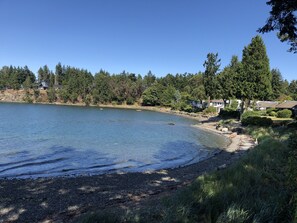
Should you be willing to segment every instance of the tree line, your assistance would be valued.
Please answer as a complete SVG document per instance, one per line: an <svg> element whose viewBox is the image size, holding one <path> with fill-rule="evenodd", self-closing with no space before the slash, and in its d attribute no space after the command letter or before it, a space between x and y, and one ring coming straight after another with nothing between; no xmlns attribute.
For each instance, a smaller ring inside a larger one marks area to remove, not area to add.
<svg viewBox="0 0 297 223"><path fill-rule="evenodd" d="M136 74L123 71L119 74L111 74L107 71L101 70L94 75L87 70L63 65L59 63L55 66L55 71L51 71L46 64L39 69L37 79L34 74L27 66L23 67L4 66L0 71L0 89L34 89L34 94L37 98L39 94L37 88L42 83L47 83L48 87L47 92L49 102L59 100L65 103L68 102L75 103L79 101L88 104L105 104L109 103L124 104L122 103L131 104L137 103L148 106L165 106L180 110L191 111L192 107L189 102L216 99L224 99L224 101L237 98L248 104L253 100L297 100L297 81L293 79L290 83L283 79L281 72L277 69L270 70L269 60L263 40L260 36L256 36L252 40L250 44L244 47L241 62L237 56L233 56L229 64L225 67L221 69L220 59L218 53L209 53L203 65L205 70L194 74L190 73L178 74L168 74L164 77L157 77L150 71L145 75Z"/></svg>

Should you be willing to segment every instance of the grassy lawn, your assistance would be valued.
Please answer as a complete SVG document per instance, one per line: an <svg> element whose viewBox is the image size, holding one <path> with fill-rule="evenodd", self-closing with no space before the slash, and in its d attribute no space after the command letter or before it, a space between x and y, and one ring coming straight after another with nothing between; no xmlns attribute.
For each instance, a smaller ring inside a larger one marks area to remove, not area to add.
<svg viewBox="0 0 297 223"><path fill-rule="evenodd" d="M291 121L294 119L290 118L280 118L272 116L267 116L270 118L274 121L279 121L277 120L286 121Z"/></svg>

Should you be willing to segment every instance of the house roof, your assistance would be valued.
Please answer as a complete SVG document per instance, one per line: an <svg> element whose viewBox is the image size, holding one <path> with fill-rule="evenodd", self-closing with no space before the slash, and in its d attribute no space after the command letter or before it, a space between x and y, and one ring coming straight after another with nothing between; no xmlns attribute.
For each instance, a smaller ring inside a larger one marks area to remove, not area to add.
<svg viewBox="0 0 297 223"><path fill-rule="evenodd" d="M277 106L278 102L272 101L258 101L257 103L257 107L261 108L259 107L266 108L275 108Z"/></svg>
<svg viewBox="0 0 297 223"><path fill-rule="evenodd" d="M292 108L296 106L297 106L297 101L285 101L281 103L276 106L276 108Z"/></svg>
<svg viewBox="0 0 297 223"><path fill-rule="evenodd" d="M210 100L211 103L215 102L216 103L223 103L225 102L221 99L213 99L215 100Z"/></svg>

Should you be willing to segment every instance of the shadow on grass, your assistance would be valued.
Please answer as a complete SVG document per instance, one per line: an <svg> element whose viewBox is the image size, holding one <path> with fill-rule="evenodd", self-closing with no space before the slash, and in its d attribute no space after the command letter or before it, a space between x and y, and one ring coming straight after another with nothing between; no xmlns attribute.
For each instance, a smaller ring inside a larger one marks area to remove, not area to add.
<svg viewBox="0 0 297 223"><path fill-rule="evenodd" d="M282 133L278 139L266 137L261 142L259 146L238 162L233 165L228 169L199 177L191 186L180 192L168 201L167 206L166 214L164 218L164 222L292 222L294 218L295 207L294 199L296 188L296 178L297 174L292 175L292 170L296 170L297 164L297 157L294 158L294 162L290 162L293 148L287 147L287 140L281 140Z"/></svg>

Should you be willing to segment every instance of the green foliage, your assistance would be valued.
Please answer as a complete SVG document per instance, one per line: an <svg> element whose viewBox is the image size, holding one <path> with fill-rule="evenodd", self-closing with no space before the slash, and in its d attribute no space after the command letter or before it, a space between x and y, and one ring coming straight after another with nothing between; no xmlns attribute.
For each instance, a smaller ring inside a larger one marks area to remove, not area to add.
<svg viewBox="0 0 297 223"><path fill-rule="evenodd" d="M266 4L270 5L272 9L270 11L270 15L266 22L264 26L257 31L263 33L270 32L276 30L278 34L278 38L283 42L288 42L291 46L289 51L296 53L297 51L297 27L296 29L297 21L296 11L297 9L297 5L296 1L292 0L281 0L283 1L275 0L269 0Z"/></svg>
<svg viewBox="0 0 297 223"><path fill-rule="evenodd" d="M239 105L239 102L236 100L231 100L230 108L234 110L238 110L237 109Z"/></svg>
<svg viewBox="0 0 297 223"><path fill-rule="evenodd" d="M32 71L31 72L27 66L21 67L5 66L0 69L0 87L1 89L5 89L7 88L9 89L13 89L17 90L21 88L21 84L22 86L27 79L28 85L30 85L30 82L33 83L35 82L35 76ZM28 90L31 86L26 86Z"/></svg>
<svg viewBox="0 0 297 223"><path fill-rule="evenodd" d="M274 123L273 122L270 118L265 117L253 116L247 116L249 117L242 118L241 121L242 125L246 126L248 125L265 126L270 126Z"/></svg>
<svg viewBox="0 0 297 223"><path fill-rule="evenodd" d="M243 119L247 117L254 116L261 116L261 112L259 111L247 111L243 113L241 117L241 119Z"/></svg>
<svg viewBox="0 0 297 223"><path fill-rule="evenodd" d="M270 116L274 116L276 115L272 115L272 112L276 113L275 112L278 110L274 108L270 108L266 110L266 115Z"/></svg>
<svg viewBox="0 0 297 223"><path fill-rule="evenodd" d="M292 222L295 205L292 201L293 189L289 187L287 183L291 178L288 168L288 156L292 149L288 148L285 142L271 136L260 142L258 147L252 150L238 162L226 169L201 176L189 187L182 191L172 198L170 198L164 222L243 222L247 223L258 222ZM296 181L295 184L290 184L296 188ZM296 171L297 161L294 165Z"/></svg>
<svg viewBox="0 0 297 223"><path fill-rule="evenodd" d="M27 103L33 103L33 100L29 92L27 91L23 99L23 101L25 101Z"/></svg>
<svg viewBox="0 0 297 223"><path fill-rule="evenodd" d="M38 73L38 82L41 83L43 81L47 83L50 83L50 77L52 74L52 73L48 67L49 66L45 65L44 66L39 68Z"/></svg>
<svg viewBox="0 0 297 223"><path fill-rule="evenodd" d="M273 111L271 111L269 115L270 116L277 117L277 112Z"/></svg>
<svg viewBox="0 0 297 223"><path fill-rule="evenodd" d="M229 65L223 69L223 71L217 76L218 86L218 94L221 98L225 99L234 98L237 96L240 89L240 84L242 84L238 81L240 76L241 70L241 62L238 61L238 57L237 56L233 56ZM237 108L236 106L235 109Z"/></svg>
<svg viewBox="0 0 297 223"><path fill-rule="evenodd" d="M204 63L203 66L205 67L205 71L203 75L203 81L206 95L212 99L217 95L218 84L217 83L216 75L219 69L220 65L220 60L218 57L218 53L214 54L215 53L210 53L207 55L207 59Z"/></svg>
<svg viewBox="0 0 297 223"><path fill-rule="evenodd" d="M239 119L240 117L240 112L237 110L230 108L224 108L226 109L221 109L219 115L220 117L225 118L234 118Z"/></svg>
<svg viewBox="0 0 297 223"><path fill-rule="evenodd" d="M249 218L249 212L241 208L236 205L230 205L230 206L226 211L219 215L218 219L217 219L216 223L242 223L247 222Z"/></svg>
<svg viewBox="0 0 297 223"><path fill-rule="evenodd" d="M130 97L129 98L128 97L126 101L127 105L133 105L135 102L134 98Z"/></svg>
<svg viewBox="0 0 297 223"><path fill-rule="evenodd" d="M35 101L36 100L39 98L40 94L40 90L38 89L33 88L35 89L33 89Z"/></svg>
<svg viewBox="0 0 297 223"><path fill-rule="evenodd" d="M277 112L277 117L280 118L290 118L292 115L292 111L287 109L283 109L285 110L281 110Z"/></svg>
<svg viewBox="0 0 297 223"><path fill-rule="evenodd" d="M32 86L32 84L30 76L27 76L26 79L23 84L24 89L27 90L31 88Z"/></svg>
<svg viewBox="0 0 297 223"><path fill-rule="evenodd" d="M178 110L188 112L193 112L194 110L192 106L188 103L184 101L180 101L180 102L174 104L172 107L174 110Z"/></svg>
<svg viewBox="0 0 297 223"><path fill-rule="evenodd" d="M278 69L273 69L271 70L272 80L271 84L272 90L271 99L275 100L279 98L285 91L283 83L283 79L281 73Z"/></svg>
<svg viewBox="0 0 297 223"><path fill-rule="evenodd" d="M292 99L297 100L297 82L296 80L292 80L289 85L288 88L288 93L290 94L291 98L294 98Z"/></svg>
<svg viewBox="0 0 297 223"><path fill-rule="evenodd" d="M178 100L175 98L176 94L176 90L173 86L169 86L165 88L160 95L160 103L161 105L169 107L169 106L173 104Z"/></svg>
<svg viewBox="0 0 297 223"><path fill-rule="evenodd" d="M160 105L160 100L159 98L161 93L157 85L154 85L148 88L143 92L142 99L142 105L147 106L151 106Z"/></svg>
<svg viewBox="0 0 297 223"><path fill-rule="evenodd" d="M89 106L92 101L92 97L89 93L88 95L85 95L87 96L83 98L83 102L84 102L86 106Z"/></svg>
<svg viewBox="0 0 297 223"><path fill-rule="evenodd" d="M60 99L65 103L67 103L70 97L69 98L69 94L67 90L67 87L64 88L59 90L58 93Z"/></svg>
<svg viewBox="0 0 297 223"><path fill-rule="evenodd" d="M269 60L266 52L266 48L262 39L260 36L255 36L252 40L248 46L244 48L242 57L243 73L241 78L243 90L243 96L248 99L252 99L256 98L260 100L267 100L272 93L271 84L271 76L269 64Z"/></svg>
<svg viewBox="0 0 297 223"><path fill-rule="evenodd" d="M49 88L47 91L48 102L49 101L51 103L55 102L57 98L56 96L56 92L54 88Z"/></svg>
<svg viewBox="0 0 297 223"><path fill-rule="evenodd" d="M204 114L213 114L217 113L217 111L215 107L211 106L210 106L205 109L203 111Z"/></svg>
<svg viewBox="0 0 297 223"><path fill-rule="evenodd" d="M78 99L78 94L75 92L74 92L70 94L69 97L69 98L72 103L76 103Z"/></svg>

